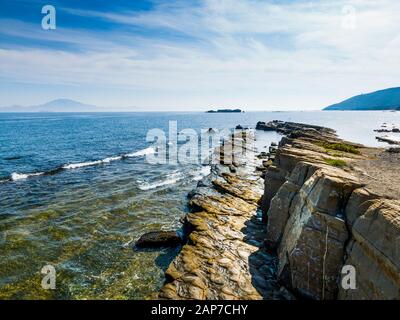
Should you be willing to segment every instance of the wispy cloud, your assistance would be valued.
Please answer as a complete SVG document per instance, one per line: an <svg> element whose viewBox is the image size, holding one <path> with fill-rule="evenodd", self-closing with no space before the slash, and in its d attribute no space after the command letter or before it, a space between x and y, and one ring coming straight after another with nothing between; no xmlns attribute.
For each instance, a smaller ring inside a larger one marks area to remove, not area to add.
<svg viewBox="0 0 400 320"><path fill-rule="evenodd" d="M128 104L151 105L171 104L198 107L214 103L244 105L256 107L279 106L287 108L316 108L360 92L396 85L400 67L399 51L400 47L400 3L395 0L386 0L286 1L227 0L217 1L210 0L191 5L182 1L165 3L157 2L151 11L111 11L60 8L58 15L67 14L110 23L114 27L107 30L95 28L64 27L60 25L55 32L46 32L31 24L13 20L0 20L0 33L13 37L60 44L54 47L17 44L5 46L0 51L0 72L3 79L46 84L75 85L88 87L92 85L132 90L131 100ZM344 24L346 6L355 9L354 28L347 28ZM140 90L153 91L153 96L140 97ZM178 93L185 99L177 99Z"/></svg>

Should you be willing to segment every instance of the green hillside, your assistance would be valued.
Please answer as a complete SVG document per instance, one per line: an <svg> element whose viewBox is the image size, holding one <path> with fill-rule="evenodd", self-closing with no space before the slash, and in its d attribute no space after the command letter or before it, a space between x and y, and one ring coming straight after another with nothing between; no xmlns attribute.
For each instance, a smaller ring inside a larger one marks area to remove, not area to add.
<svg viewBox="0 0 400 320"><path fill-rule="evenodd" d="M327 107L323 110L400 110L400 88L398 87L378 91L366 94L362 94L351 98L339 103Z"/></svg>

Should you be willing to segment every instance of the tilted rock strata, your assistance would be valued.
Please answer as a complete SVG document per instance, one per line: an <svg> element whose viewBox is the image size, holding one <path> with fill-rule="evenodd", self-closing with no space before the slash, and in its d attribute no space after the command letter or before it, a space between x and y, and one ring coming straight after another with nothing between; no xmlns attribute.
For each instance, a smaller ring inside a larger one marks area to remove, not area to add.
<svg viewBox="0 0 400 320"><path fill-rule="evenodd" d="M368 208L354 223L352 230L352 241L347 247L347 257L345 264L354 266L356 270L357 280L356 282L357 286L356 290L344 290L340 286L339 299L383 299L396 300L400 299L400 202L395 200L379 199L372 202Z"/></svg>
<svg viewBox="0 0 400 320"><path fill-rule="evenodd" d="M200 181L198 186L190 195L189 205L194 209L187 217L187 222L191 229L188 242L170 265L166 272L167 283L161 289L158 297L165 299L282 299L282 293L276 279L276 257L269 254L263 248L263 240L265 233L265 228L257 215L258 204L263 194L263 180L255 171L256 162L254 153L249 152L245 158L235 154L235 162L241 164L236 167L237 172L232 173L228 165L213 165L211 175Z"/></svg>
<svg viewBox="0 0 400 320"><path fill-rule="evenodd" d="M400 293L400 248L400 207L398 201L385 199L372 193L352 174L351 165L362 159L362 155L340 153L340 159L345 161L349 166L341 169L327 164L327 160L339 157L332 157L318 142L341 143L330 131L313 127L305 131L304 137L297 130L298 125L291 131L293 124L286 125L279 121L279 131L289 135L282 139L273 164L265 174L265 190L263 202L264 219L267 223L266 244L279 253L278 273L280 280L289 288L303 296L315 299L400 299ZM356 289L344 290L340 283L342 265L353 265L356 271Z"/></svg>

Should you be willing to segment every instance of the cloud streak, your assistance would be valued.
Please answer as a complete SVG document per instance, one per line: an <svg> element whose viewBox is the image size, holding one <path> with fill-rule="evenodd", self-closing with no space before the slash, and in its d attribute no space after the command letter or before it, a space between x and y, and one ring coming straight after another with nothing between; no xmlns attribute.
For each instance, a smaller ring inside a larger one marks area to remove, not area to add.
<svg viewBox="0 0 400 320"><path fill-rule="evenodd" d="M86 87L95 86L127 90L132 90L123 100L115 99L117 104L152 106L168 105L202 107L212 104L227 104L244 105L259 109L268 107L297 108L317 108L357 93L396 85L396 78L400 70L399 48L400 5L397 1L385 0L321 1L254 1L234 0L213 1L209 0L188 7L187 2L159 3L150 11L109 12L67 8L63 8L58 12L110 23L115 27L109 30L69 28L59 27L55 33L46 33L26 22L0 19L0 33L12 37L60 44L55 47L12 45L0 49L0 72L3 79L24 83L71 85ZM355 26L351 29L344 28L343 20L347 18L342 12L345 5L355 9ZM144 90L154 92L153 97L141 95ZM1 28L5 24L12 28ZM99 102L93 96L93 103Z"/></svg>

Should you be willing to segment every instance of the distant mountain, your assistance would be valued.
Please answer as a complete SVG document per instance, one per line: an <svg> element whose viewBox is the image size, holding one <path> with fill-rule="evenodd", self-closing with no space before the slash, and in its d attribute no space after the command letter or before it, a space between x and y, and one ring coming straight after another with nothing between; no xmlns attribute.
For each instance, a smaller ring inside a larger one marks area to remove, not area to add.
<svg viewBox="0 0 400 320"><path fill-rule="evenodd" d="M391 88L370 93L366 94L362 94L351 98L339 103L327 107L323 110L389 110L400 110L400 87L395 88Z"/></svg>
<svg viewBox="0 0 400 320"><path fill-rule="evenodd" d="M0 107L0 112L88 112L103 111L103 109L93 105L84 104L80 102L68 99L58 99L40 105L28 106L18 106L4 107Z"/></svg>

